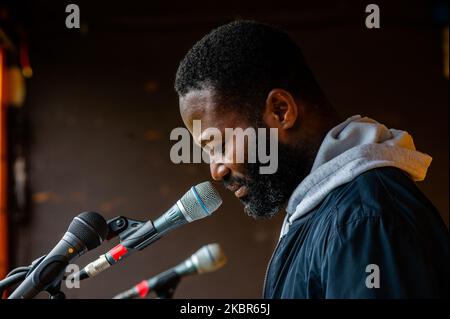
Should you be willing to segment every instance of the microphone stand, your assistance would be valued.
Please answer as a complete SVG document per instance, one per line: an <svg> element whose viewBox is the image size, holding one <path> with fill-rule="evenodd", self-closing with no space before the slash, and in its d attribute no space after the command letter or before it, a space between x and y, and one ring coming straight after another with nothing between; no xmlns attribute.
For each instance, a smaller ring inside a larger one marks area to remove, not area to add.
<svg viewBox="0 0 450 319"><path fill-rule="evenodd" d="M4 279L0 281L0 298L3 294L4 290L5 290L21 282L39 265L46 255L45 255L32 262L31 266L25 267L19 267L11 271ZM49 299L65 299L65 294L61 290L61 285L64 278L56 282L44 290L49 294Z"/></svg>
<svg viewBox="0 0 450 319"><path fill-rule="evenodd" d="M41 261L45 258L46 255L45 255L38 258L32 262L30 266L19 267L14 269L8 273L4 279L0 281L0 297L2 296L4 291L14 285L22 282L35 267L39 265Z"/></svg>
<svg viewBox="0 0 450 319"><path fill-rule="evenodd" d="M8 276L0 282L0 299L3 295L4 291L10 287L23 281L25 279L27 271L23 271L12 274Z"/></svg>
<svg viewBox="0 0 450 319"><path fill-rule="evenodd" d="M134 232L145 223L144 221L134 220L123 216L119 216L112 219L107 222L108 226L108 235L106 239L109 240L119 235L120 240L123 240ZM19 267L11 271L4 279L0 281L0 300L5 290L23 281L40 263L44 259L46 255L45 255L33 261L31 265L27 267ZM62 281L66 278L64 276L61 280L57 280L45 290L49 295L49 299L66 299L65 295L61 290ZM176 283L172 290L168 288L167 292L161 292L163 296L169 296L163 298L171 298L176 285Z"/></svg>
<svg viewBox="0 0 450 319"><path fill-rule="evenodd" d="M61 288L62 280L59 281L55 283L45 290L49 295L49 299L66 299L66 298L65 294L61 291Z"/></svg>

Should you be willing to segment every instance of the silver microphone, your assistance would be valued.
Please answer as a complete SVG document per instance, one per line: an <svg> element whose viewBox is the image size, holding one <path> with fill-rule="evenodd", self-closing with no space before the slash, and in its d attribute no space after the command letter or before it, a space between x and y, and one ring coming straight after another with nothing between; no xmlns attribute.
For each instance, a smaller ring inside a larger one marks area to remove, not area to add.
<svg viewBox="0 0 450 319"><path fill-rule="evenodd" d="M209 216L222 205L222 199L217 191L210 182L204 182L190 188L169 210L153 222L149 220L119 244L89 264L82 270L78 273L73 276L80 280L94 276L136 251L141 250L160 238L164 234L182 225Z"/></svg>
<svg viewBox="0 0 450 319"><path fill-rule="evenodd" d="M183 262L172 268L147 280L142 281L130 289L115 296L114 299L129 299L139 297L145 297L149 292L153 291L159 294L165 287L169 289L173 286L176 286L182 277L197 274L201 274L215 271L222 267L226 264L227 259L222 249L218 243L212 243L214 244L205 245Z"/></svg>

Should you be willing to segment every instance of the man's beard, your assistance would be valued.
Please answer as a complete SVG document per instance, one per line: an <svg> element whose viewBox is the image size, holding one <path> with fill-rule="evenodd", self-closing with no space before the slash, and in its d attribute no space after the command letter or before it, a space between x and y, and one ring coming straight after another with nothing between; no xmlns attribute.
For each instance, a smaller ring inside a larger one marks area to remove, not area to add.
<svg viewBox="0 0 450 319"><path fill-rule="evenodd" d="M314 160L311 150L304 145L299 145L294 147L278 143L278 170L273 174L262 174L258 171L262 163L246 163L245 166L244 178L230 177L224 180L225 186L236 183L242 186L246 186L248 190L247 195L239 199L244 205L244 211L250 216L256 219L268 219L274 216L288 200L290 196L302 180L309 174Z"/></svg>

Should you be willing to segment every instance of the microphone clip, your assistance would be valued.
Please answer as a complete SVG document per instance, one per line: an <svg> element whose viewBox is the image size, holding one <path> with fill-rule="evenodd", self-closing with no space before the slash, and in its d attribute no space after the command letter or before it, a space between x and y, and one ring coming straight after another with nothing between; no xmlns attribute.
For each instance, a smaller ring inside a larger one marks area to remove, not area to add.
<svg viewBox="0 0 450 319"><path fill-rule="evenodd" d="M122 216L118 216L114 218L107 221L108 229L108 233L107 238L108 241L118 236L120 241L121 242L125 240L146 223L145 221L136 220Z"/></svg>

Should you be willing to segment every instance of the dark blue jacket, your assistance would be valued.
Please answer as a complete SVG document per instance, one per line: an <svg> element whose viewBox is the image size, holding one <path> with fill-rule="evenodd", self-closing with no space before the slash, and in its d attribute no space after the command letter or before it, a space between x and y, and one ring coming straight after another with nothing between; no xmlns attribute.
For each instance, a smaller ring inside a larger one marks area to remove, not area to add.
<svg viewBox="0 0 450 319"><path fill-rule="evenodd" d="M448 231L437 210L403 171L390 167L369 170L348 183L333 190L314 210L294 221L290 227L288 232L279 242L269 265L265 285L264 298L449 298L449 240Z"/></svg>

